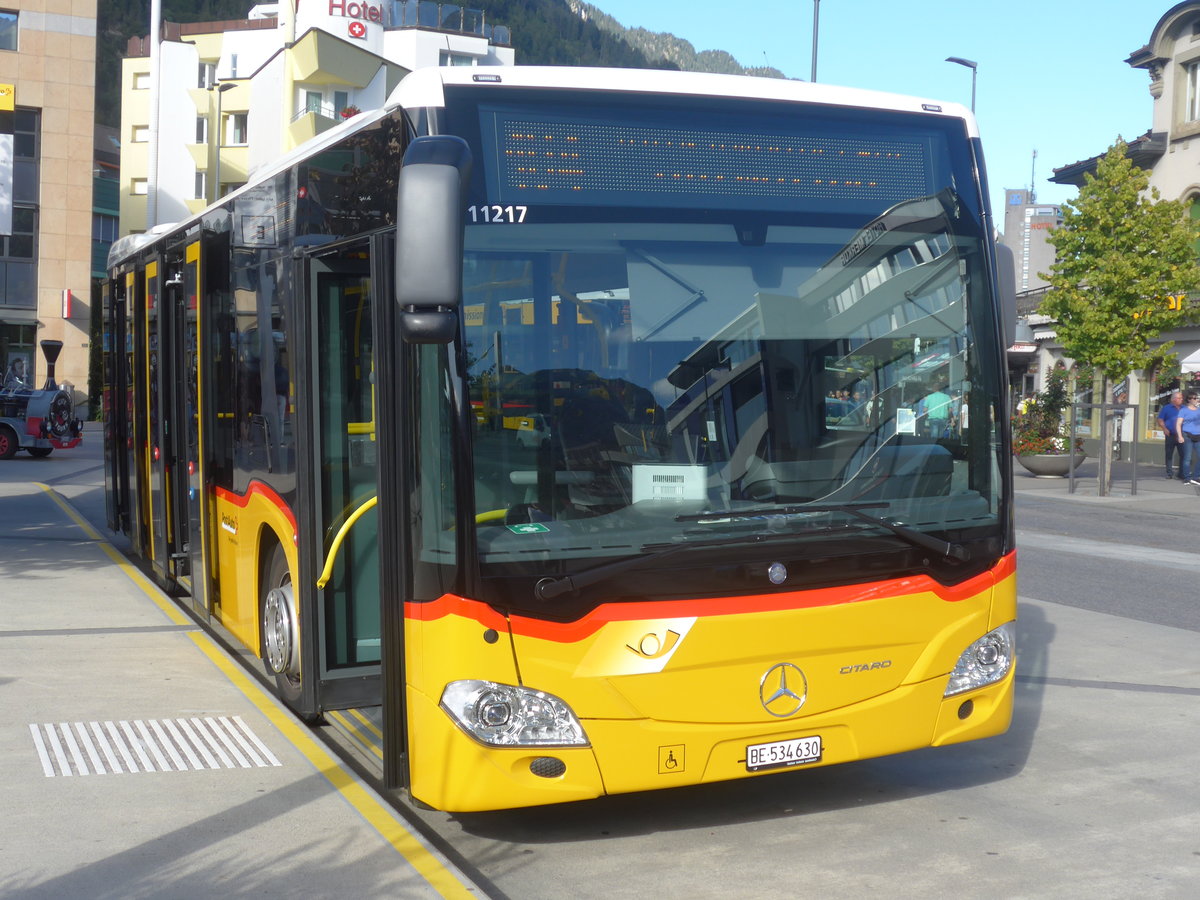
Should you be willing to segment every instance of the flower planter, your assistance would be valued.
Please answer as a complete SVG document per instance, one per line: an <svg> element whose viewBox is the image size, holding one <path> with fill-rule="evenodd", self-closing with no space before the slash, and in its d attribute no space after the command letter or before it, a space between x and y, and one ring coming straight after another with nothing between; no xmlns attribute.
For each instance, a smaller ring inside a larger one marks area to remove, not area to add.
<svg viewBox="0 0 1200 900"><path fill-rule="evenodd" d="M1037 454L1019 455L1015 458L1022 466L1036 477L1065 477L1071 469L1077 467L1086 459L1086 455L1082 453L1077 453L1073 455L1063 454Z"/></svg>

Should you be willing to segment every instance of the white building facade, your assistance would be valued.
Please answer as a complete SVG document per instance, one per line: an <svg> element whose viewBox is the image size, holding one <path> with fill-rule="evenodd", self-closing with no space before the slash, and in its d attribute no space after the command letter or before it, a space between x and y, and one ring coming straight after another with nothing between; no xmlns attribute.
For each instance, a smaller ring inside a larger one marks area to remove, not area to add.
<svg viewBox="0 0 1200 900"><path fill-rule="evenodd" d="M121 234L138 233L152 225L184 220L247 180L259 168L358 111L380 107L403 76L415 68L440 65L503 66L515 63L507 28L491 25L481 11L423 0L318 0L255 6L245 20L187 24L165 23L159 49L158 78L153 79L150 38L132 39L123 63Z"/></svg>

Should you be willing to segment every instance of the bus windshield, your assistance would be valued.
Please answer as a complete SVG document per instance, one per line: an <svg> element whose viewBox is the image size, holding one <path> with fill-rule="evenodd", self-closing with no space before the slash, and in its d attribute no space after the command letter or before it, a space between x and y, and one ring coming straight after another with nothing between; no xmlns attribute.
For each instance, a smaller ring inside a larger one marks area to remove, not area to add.
<svg viewBox="0 0 1200 900"><path fill-rule="evenodd" d="M552 184L525 197L502 163L484 165L467 218L463 312L468 393L472 411L474 517L482 576L507 584L508 601L524 606L522 580L612 572L593 579L606 597L637 596L650 578L658 595L746 592L746 580L780 562L790 572L779 584L822 584L925 570L950 581L994 563L1000 547L999 339L967 141L884 129L884 143L904 137L924 154L921 174L847 200L797 193L766 183L703 193L652 191L646 171L583 182L578 196ZM484 156L493 160L503 138L486 137L496 112L479 110ZM824 180L870 177L825 163ZM727 128L779 127L745 113ZM806 122L810 153L819 150L820 123ZM716 176L719 167L703 159L692 174ZM581 161L559 166L587 173L586 152ZM866 126L839 121L841 135ZM728 164L721 177L746 176ZM941 542L958 550L932 553Z"/></svg>

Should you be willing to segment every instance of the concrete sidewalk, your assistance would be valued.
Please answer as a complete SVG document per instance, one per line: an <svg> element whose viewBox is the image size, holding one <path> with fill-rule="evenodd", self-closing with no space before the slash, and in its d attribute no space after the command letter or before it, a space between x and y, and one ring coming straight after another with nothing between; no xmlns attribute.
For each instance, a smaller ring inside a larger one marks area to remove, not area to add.
<svg viewBox="0 0 1200 900"><path fill-rule="evenodd" d="M1135 468L1132 463L1119 461L1114 463L1111 490L1107 496L1099 496L1098 460L1089 458L1075 470L1074 485L1068 477L1055 478L1035 477L1014 460L1014 489L1018 497L1025 497L1085 504L1094 507L1112 506L1124 509L1183 516L1200 515L1200 486L1188 485L1177 479L1166 479L1163 466L1140 464L1136 467L1136 484L1134 480Z"/></svg>
<svg viewBox="0 0 1200 900"><path fill-rule="evenodd" d="M379 897L483 896L481 892L242 669L193 621L142 576L56 491L33 480L54 470L42 461L17 458L0 464L0 703L0 788L6 801L0 821L0 895L6 898Z"/></svg>

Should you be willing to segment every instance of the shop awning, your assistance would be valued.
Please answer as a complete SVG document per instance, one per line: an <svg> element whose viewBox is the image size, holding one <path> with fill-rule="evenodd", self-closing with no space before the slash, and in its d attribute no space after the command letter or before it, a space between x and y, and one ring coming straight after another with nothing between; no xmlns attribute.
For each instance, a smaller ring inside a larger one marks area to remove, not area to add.
<svg viewBox="0 0 1200 900"><path fill-rule="evenodd" d="M1180 364L1182 373L1193 373L1200 372L1200 350L1196 350L1182 360Z"/></svg>

